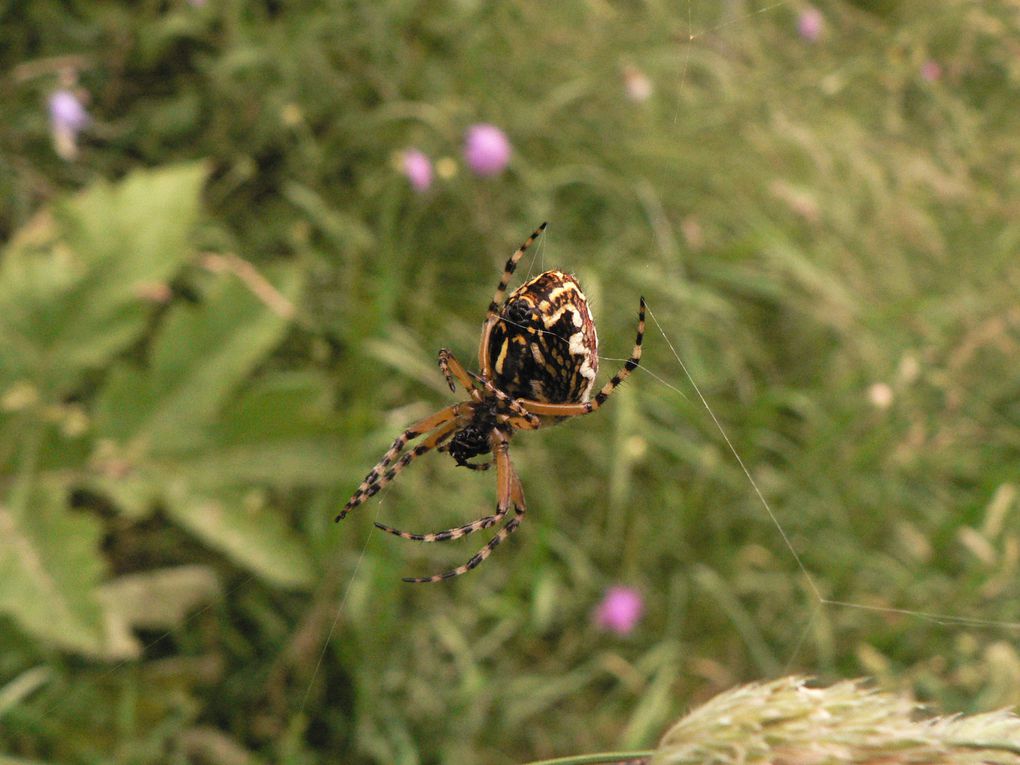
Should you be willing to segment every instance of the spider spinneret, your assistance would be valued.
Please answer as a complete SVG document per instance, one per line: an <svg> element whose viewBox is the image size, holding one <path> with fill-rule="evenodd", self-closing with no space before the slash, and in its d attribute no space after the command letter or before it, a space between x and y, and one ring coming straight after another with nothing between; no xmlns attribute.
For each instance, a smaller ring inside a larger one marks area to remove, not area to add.
<svg viewBox="0 0 1020 765"><path fill-rule="evenodd" d="M425 534L413 534L376 522L381 530L414 541L432 542L456 539L500 524L513 508L514 513L480 551L460 567L432 576L403 579L408 582L435 582L463 574L481 564L520 524L526 511L523 487L509 456L509 442L516 430L533 430L596 411L640 362L645 321L645 300L640 298L636 341L630 357L617 373L591 398L598 368L598 339L585 295L575 277L557 270L546 271L517 288L504 300L507 286L522 255L547 226L544 222L509 259L490 305L479 342L478 374L467 371L447 348L440 349L438 364L452 392L458 382L470 397L409 426L370 471L335 520L342 520L349 512L382 489L416 458L433 449L448 453L461 466L480 471L496 466L498 499L495 513L459 527ZM467 460L492 453L492 461L476 463ZM407 448L410 441L425 436L415 447Z"/></svg>

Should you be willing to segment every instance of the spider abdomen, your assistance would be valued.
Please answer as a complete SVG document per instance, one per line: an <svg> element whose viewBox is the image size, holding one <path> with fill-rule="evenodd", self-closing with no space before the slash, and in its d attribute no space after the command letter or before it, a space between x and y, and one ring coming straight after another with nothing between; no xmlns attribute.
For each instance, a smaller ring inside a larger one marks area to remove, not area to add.
<svg viewBox="0 0 1020 765"><path fill-rule="evenodd" d="M574 276L558 271L546 271L518 288L505 300L489 336L488 353L492 365L493 385L510 396L548 403L581 403L589 400L598 369L597 333L585 296Z"/></svg>

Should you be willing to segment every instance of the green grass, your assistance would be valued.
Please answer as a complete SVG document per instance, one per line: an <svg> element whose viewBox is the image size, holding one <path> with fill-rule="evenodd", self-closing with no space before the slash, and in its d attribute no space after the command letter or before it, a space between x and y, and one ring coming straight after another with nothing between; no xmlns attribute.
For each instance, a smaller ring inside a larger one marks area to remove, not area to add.
<svg viewBox="0 0 1020 765"><path fill-rule="evenodd" d="M68 623L94 625L73 638L52 615L54 601L0 586L0 753L40 762L516 763L589 751L649 748L685 710L733 684L802 671L831 681L868 675L948 712L978 712L1020 702L1017 633L1019 618L1020 517L1015 500L1020 442L1020 315L1017 14L1013 3L824 2L825 33L813 44L797 36L798 3L490 3L389 2L68 4L36 0L0 5L0 230L6 263L48 252L23 335L0 334L0 501L52 557L43 568L70 593ZM484 311L506 258L541 220L551 225L520 274L556 267L576 273L593 303L607 377L629 352L638 294L652 310L642 367L599 414L514 440L513 455L529 500L528 520L477 572L437 587L409 587L398 580L464 562L481 542L418 546L374 532L373 518L418 532L448 527L490 511L495 481L431 454L338 527L331 519L402 426L451 401L433 360L443 345L470 363ZM45 100L70 62L94 120L74 161L61 160L51 146ZM498 178L476 178L460 159L463 130L481 121L500 125L515 146L510 168ZM74 191L201 159L201 213L180 212L198 192L179 169L119 202L64 203ZM644 620L627 638L598 632L590 617L607 585L637 586L647 599ZM202 254L240 255L296 303L296 318L279 317L233 275L210 273ZM412 192L393 159L410 146L458 167L424 195ZM142 300L99 268L108 256L171 286L168 305ZM698 384L810 576L804 574L670 348ZM53 238L84 252L98 275L65 303L61 285L74 278ZM146 574L137 613L101 601L131 574ZM638 67L655 86L644 104L625 98L625 68ZM23 573L11 537L0 537L0 577ZM89 337L91 360L70 358L50 339ZM125 618L120 654L97 624L110 612ZM0 274L0 303L15 294L14 278ZM873 404L874 385L888 385L890 405ZM921 77L926 60L940 63L940 79ZM149 614L157 591L168 605Z"/></svg>

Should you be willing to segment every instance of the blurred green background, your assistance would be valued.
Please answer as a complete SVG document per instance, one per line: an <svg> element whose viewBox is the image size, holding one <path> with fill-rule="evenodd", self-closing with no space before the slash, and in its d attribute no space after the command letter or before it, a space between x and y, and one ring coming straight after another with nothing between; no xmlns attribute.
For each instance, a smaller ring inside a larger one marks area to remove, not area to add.
<svg viewBox="0 0 1020 765"><path fill-rule="evenodd" d="M594 750L648 747L682 711L734 683L802 671L829 680L867 675L951 713L1020 703L1020 512L1016 507L1020 437L1020 109L1020 6L1015 1L703 2L234 2L0 2L0 709L0 763L510 763ZM494 476L458 470L446 455L428 455L339 526L332 517L404 425L452 401L434 361L442 345L473 366L480 323L505 259L541 220L551 224L514 282L551 267L575 272L592 300L607 379L630 350L638 294L652 310L642 367L597 415L515 439L513 453L532 511L518 533L472 574L436 587L399 581L466 561L483 540L421 546L375 532L372 519L419 532L449 527L491 512ZM507 169L479 177L462 157L465 130L482 121L500 127L514 147ZM591 615L612 585L637 589L645 611L628 635L598 628ZM61 88L81 100L90 118L80 133L55 137L47 102ZM804 573L685 375L680 360L700 387L809 575ZM402 152L414 147L436 164L430 189L416 190L402 171Z"/></svg>

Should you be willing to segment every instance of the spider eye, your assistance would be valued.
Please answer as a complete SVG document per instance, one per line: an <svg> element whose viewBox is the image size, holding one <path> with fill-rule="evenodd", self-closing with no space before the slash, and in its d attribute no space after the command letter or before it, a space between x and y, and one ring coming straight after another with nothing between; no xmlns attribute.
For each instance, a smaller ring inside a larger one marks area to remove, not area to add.
<svg viewBox="0 0 1020 765"><path fill-rule="evenodd" d="M529 302L525 300L517 300L509 304L506 310L505 315L508 320L516 324L525 324L529 323L534 312L534 310Z"/></svg>

